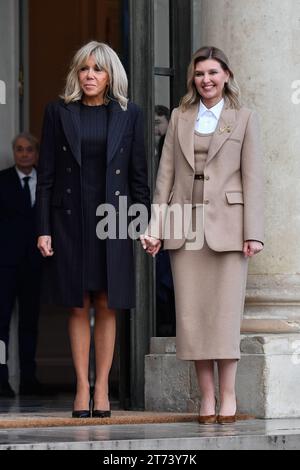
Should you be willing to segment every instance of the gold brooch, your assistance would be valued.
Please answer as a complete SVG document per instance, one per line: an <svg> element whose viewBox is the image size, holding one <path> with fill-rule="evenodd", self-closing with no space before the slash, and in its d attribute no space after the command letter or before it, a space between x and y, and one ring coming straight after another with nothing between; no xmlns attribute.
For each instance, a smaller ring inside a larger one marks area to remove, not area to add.
<svg viewBox="0 0 300 470"><path fill-rule="evenodd" d="M225 132L230 133L232 132L232 128L231 126L227 126L225 127L221 127L219 130L219 131L221 134Z"/></svg>

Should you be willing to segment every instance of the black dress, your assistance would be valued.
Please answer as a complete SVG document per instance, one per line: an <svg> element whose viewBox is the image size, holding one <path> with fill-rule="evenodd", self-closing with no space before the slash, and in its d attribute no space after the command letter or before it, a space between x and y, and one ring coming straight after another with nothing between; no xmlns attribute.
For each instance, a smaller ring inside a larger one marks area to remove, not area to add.
<svg viewBox="0 0 300 470"><path fill-rule="evenodd" d="M107 292L107 273L106 250L106 241L98 239L96 232L96 227L100 220L96 215L97 206L106 202L106 166L107 144L107 109L105 105L99 106L87 106L81 103L81 141L82 163L82 191L83 211L84 233L84 258L83 262L84 270L84 288L86 292L104 291Z"/></svg>

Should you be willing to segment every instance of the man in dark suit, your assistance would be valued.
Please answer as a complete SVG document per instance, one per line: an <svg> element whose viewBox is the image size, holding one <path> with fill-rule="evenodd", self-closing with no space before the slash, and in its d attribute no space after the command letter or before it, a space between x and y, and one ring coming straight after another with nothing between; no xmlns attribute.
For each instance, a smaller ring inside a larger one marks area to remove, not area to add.
<svg viewBox="0 0 300 470"><path fill-rule="evenodd" d="M34 167L37 163L38 151L38 142L32 135L23 133L17 136L13 142L13 150L15 162L15 166L0 172L0 341L4 342L6 347L6 359L9 342L9 330L11 318L15 302L18 301L19 321L18 328L20 367L20 395L39 394L42 388L36 378L36 369L35 358L37 339L41 266L41 256L36 248L35 209L36 171ZM7 365L0 365L0 396L13 398L15 394L9 383L8 370Z"/></svg>

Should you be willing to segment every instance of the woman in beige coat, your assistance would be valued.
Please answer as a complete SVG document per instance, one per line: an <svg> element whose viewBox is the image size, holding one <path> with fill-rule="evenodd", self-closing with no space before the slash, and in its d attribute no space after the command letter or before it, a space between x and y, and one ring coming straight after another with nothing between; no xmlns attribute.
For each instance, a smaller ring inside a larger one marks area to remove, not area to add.
<svg viewBox="0 0 300 470"><path fill-rule="evenodd" d="M142 241L145 250L154 257L164 241L164 249L169 249L175 288L177 333L177 356L183 360L194 360L202 397L199 419L200 424L236 422L236 404L235 383L238 361L240 357L240 329L245 300L248 260L263 249L263 178L258 119L256 113L240 105L240 96L238 87L226 56L220 49L205 46L195 53L188 71L188 93L182 100L180 107L173 111L160 163L150 225ZM220 408L218 417L216 412L214 370L214 361L218 364L220 396Z"/></svg>

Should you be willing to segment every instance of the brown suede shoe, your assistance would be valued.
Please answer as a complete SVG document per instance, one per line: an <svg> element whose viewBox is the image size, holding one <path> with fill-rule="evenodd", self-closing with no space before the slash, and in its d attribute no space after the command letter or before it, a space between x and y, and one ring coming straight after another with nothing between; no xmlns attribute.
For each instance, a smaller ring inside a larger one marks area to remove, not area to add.
<svg viewBox="0 0 300 470"><path fill-rule="evenodd" d="M198 415L198 421L200 425L209 425L216 424L217 422L217 415L203 416Z"/></svg>
<svg viewBox="0 0 300 470"><path fill-rule="evenodd" d="M221 425L233 424L236 423L237 419L237 415L230 416L226 416L218 415L217 418L217 423Z"/></svg>

